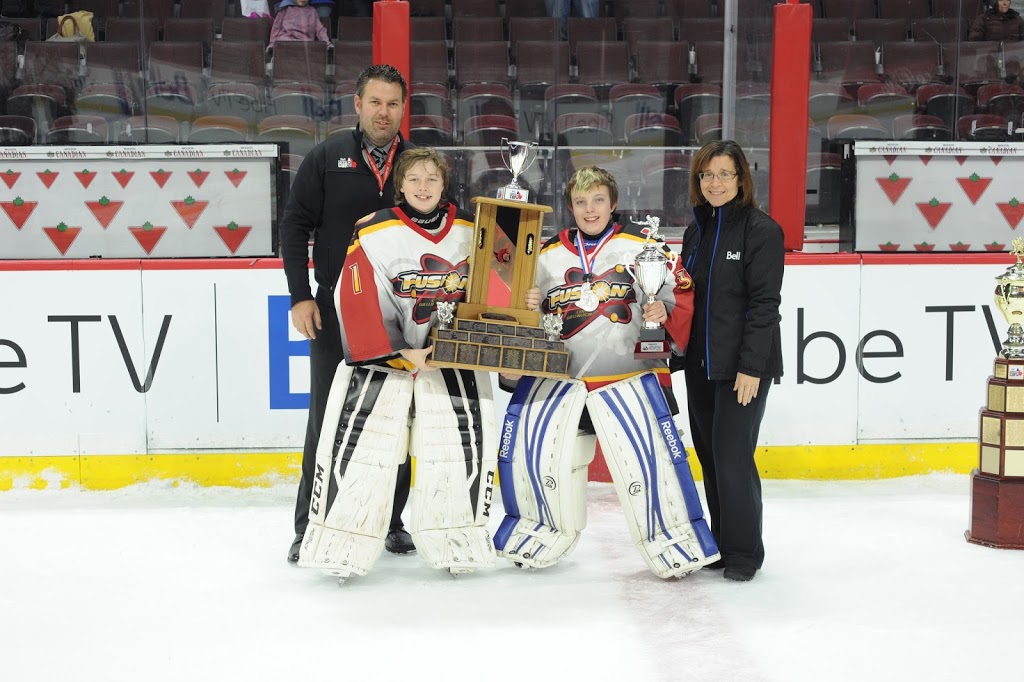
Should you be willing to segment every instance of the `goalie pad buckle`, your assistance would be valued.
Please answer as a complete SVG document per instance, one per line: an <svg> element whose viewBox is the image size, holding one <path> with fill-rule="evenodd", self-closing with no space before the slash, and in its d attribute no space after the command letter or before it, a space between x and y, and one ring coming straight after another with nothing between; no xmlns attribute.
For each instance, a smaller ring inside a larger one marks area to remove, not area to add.
<svg viewBox="0 0 1024 682"><path fill-rule="evenodd" d="M693 571L719 558L718 549L707 525L682 443L656 375L648 372L596 389L590 393L587 404L635 544L651 570L661 578L677 577Z"/></svg>

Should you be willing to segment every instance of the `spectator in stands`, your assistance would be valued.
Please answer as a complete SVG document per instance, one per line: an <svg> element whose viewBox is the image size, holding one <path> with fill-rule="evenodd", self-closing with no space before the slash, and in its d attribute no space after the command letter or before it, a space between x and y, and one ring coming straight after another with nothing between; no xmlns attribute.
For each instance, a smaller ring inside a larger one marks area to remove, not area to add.
<svg viewBox="0 0 1024 682"><path fill-rule="evenodd" d="M972 41L1014 41L1021 40L1024 29L1024 20L1019 13L1011 8L1011 0L993 0L987 9L975 19L970 29L968 39Z"/></svg>
<svg viewBox="0 0 1024 682"><path fill-rule="evenodd" d="M270 38L270 47L273 48L278 41L315 41L330 42L330 37L315 8L310 5L310 0L282 0L276 6L277 13L273 23Z"/></svg>
<svg viewBox="0 0 1024 682"><path fill-rule="evenodd" d="M547 13L550 16L559 18L560 22L560 33L563 40L567 38L567 24L570 13L570 4L575 11L576 15L583 18L595 18L599 16L599 0L545 0Z"/></svg>
<svg viewBox="0 0 1024 682"><path fill-rule="evenodd" d="M281 253L291 299L291 321L296 330L310 341L310 405L294 521L296 535L287 556L295 564L308 522L317 447L330 387L343 354L341 334L332 294L341 275L357 219L394 205L395 188L391 170L395 157L411 145L399 135L408 89L404 76L391 65L375 65L362 70L357 80L354 102L359 124L354 132L332 136L317 146L304 158L296 174L280 228ZM408 459L399 471L392 522L384 545L389 552L402 554L416 549L400 518L409 494L411 470ZM309 243L312 238L313 270L317 288L315 297L309 282Z"/></svg>
<svg viewBox="0 0 1024 682"><path fill-rule="evenodd" d="M735 141L727 140L706 143L693 158L689 190L695 221L685 232L681 253L684 267L694 280L696 306L685 357L672 356L671 368L684 369L692 440L702 468L712 531L721 553L726 579L741 581L751 580L763 562L761 485L754 456L768 393L774 378L782 375L780 308L784 261L784 243L782 227L757 207L752 176L743 151Z"/></svg>

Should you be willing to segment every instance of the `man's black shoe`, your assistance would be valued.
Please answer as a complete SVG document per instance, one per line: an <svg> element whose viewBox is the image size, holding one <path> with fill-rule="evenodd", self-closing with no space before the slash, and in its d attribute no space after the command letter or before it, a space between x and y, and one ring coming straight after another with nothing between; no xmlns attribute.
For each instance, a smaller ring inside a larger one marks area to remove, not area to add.
<svg viewBox="0 0 1024 682"><path fill-rule="evenodd" d="M385 547L388 552L395 554L407 554L415 551L415 546L409 533L403 528L399 527L389 531L385 539Z"/></svg>
<svg viewBox="0 0 1024 682"><path fill-rule="evenodd" d="M290 563L298 563L300 550L304 534L301 533L296 535L287 556L287 561Z"/></svg>
<svg viewBox="0 0 1024 682"><path fill-rule="evenodd" d="M703 568L709 570L720 570L725 568L725 563L723 559L719 557L719 559L711 563L705 565Z"/></svg>
<svg viewBox="0 0 1024 682"><path fill-rule="evenodd" d="M737 581L750 581L755 576L757 569L753 567L739 566L735 566L733 567L727 567L724 572L724 578L728 580Z"/></svg>

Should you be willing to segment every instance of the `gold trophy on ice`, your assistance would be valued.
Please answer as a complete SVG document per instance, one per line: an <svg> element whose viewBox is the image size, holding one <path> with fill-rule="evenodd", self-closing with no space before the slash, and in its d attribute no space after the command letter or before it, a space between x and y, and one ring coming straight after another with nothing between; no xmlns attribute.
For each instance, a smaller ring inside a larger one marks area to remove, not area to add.
<svg viewBox="0 0 1024 682"><path fill-rule="evenodd" d="M1011 242L1011 252L1017 261L996 279L995 301L1010 326L994 366L994 375L988 378L987 406L981 410L979 466L971 472L971 507L970 526L964 535L969 542L999 548L1024 549L1024 324L1024 239L1017 237Z"/></svg>

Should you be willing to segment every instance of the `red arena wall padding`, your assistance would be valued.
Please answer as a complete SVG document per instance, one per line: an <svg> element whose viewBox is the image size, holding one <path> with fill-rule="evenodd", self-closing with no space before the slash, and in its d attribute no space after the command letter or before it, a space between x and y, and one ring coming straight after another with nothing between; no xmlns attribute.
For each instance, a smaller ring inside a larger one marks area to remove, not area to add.
<svg viewBox="0 0 1024 682"><path fill-rule="evenodd" d="M397 68L403 75L407 83L411 83L410 56L410 9L409 2L402 0L381 0L373 3L373 64L389 64ZM401 128L402 136L408 139L410 134L409 99L407 92L405 112Z"/></svg>
<svg viewBox="0 0 1024 682"><path fill-rule="evenodd" d="M801 250L803 245L806 193L806 167L809 113L808 108L812 14L811 5L789 0L787 4L777 4L774 9L774 29L771 95L769 208L772 216L784 229L786 250Z"/></svg>

